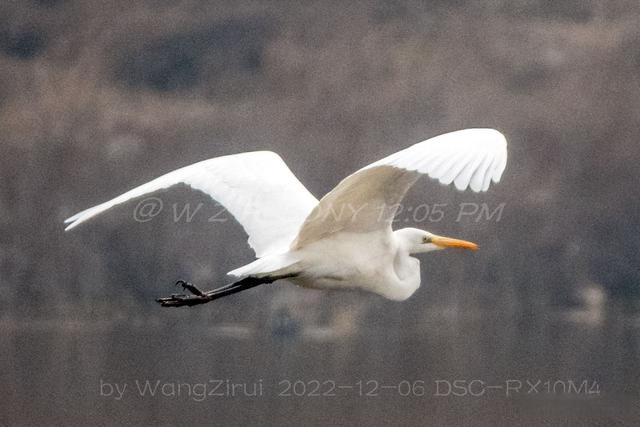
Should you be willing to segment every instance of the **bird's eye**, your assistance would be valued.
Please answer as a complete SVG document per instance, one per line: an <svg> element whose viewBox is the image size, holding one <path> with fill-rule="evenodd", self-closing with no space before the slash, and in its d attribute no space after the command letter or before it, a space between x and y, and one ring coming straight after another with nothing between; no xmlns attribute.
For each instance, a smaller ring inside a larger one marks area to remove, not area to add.
<svg viewBox="0 0 640 427"><path fill-rule="evenodd" d="M430 236L426 236L423 238L423 242L424 244L431 243L431 238Z"/></svg>

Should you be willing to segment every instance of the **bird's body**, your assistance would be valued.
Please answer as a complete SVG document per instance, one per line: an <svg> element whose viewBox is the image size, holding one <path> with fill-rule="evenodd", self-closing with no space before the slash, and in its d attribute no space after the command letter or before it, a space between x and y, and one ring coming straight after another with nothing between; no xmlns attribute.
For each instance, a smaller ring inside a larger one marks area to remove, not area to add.
<svg viewBox="0 0 640 427"><path fill-rule="evenodd" d="M368 290L393 300L405 300L420 286L420 276L419 261L404 251L394 233L382 230L363 233L341 232L322 239L294 252L293 256L300 260L292 266L291 271L300 273L289 280L298 285L309 288L350 289Z"/></svg>
<svg viewBox="0 0 640 427"><path fill-rule="evenodd" d="M392 231L392 221L406 192L424 173L444 184L454 183L459 190L487 191L491 181L498 182L506 165L506 141L500 133L491 129L468 129L439 136L416 144L361 169L343 180L319 201L313 197L291 172L279 156L270 152L251 152L211 159L173 171L107 202L79 213L66 220L68 230L113 206L137 197L181 183L205 192L225 206L245 228L258 259L229 273L238 281L204 294L193 285L179 281L195 295L175 295L157 300L166 306L196 305L261 284L285 279L307 288L358 289L370 291L393 300L404 300L413 294L420 285L420 261L410 255L450 247L477 249L474 243L439 236L413 227Z"/></svg>

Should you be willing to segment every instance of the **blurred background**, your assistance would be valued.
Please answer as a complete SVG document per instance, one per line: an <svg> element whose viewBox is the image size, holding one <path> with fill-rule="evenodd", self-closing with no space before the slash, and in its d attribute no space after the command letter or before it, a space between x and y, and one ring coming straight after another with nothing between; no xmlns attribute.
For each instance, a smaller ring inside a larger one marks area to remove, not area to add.
<svg viewBox="0 0 640 427"><path fill-rule="evenodd" d="M637 176L640 152L640 3L631 0L351 1L121 1L28 0L0 2L0 336L0 423L5 424L258 424L535 425L539 424L632 425L640 423L640 201ZM399 304L373 295L301 290L287 284L265 286L192 309L162 310L152 299L174 292L173 283L180 278L208 288L226 283L225 273L254 259L241 227L204 195L180 187L161 194L164 210L147 223L134 221L135 200L65 234L62 220L177 167L220 155L262 149L277 151L311 192L320 197L352 171L411 144L445 132L469 127L494 127L509 139L509 162L501 183L484 194L461 193L424 179L410 192L406 206L443 204L445 216L436 222L413 214L399 217L398 226L413 226L478 242L482 249L474 254L445 251L422 257L423 285L410 300ZM599 393L572 392L510 397L498 388L476 396L454 396L436 388L437 381L480 380L491 386L526 379L597 384ZM263 396L208 397L200 403L192 396L139 396L135 381L205 383L211 378L264 386ZM333 381L346 387L336 396L280 396L287 382ZM392 385L424 381L425 395L402 396ZM475 203L501 215L459 215L461 203ZM369 397L357 392L357 381L390 386ZM129 391L118 401L103 384L128 384ZM201 205L191 220L176 220L175 211Z"/></svg>

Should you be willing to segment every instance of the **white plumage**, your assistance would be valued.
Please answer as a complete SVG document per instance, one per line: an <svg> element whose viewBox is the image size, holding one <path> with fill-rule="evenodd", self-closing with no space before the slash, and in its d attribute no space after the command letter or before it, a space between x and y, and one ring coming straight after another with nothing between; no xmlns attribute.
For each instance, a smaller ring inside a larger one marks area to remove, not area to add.
<svg viewBox="0 0 640 427"><path fill-rule="evenodd" d="M319 201L301 184L278 155L267 151L244 153L210 159L173 171L106 202L83 211L65 220L68 230L114 206L144 195L182 183L207 194L227 208L249 234L249 243L259 259L230 273L236 277L287 277L292 282L309 287L338 287L367 289L392 299L405 299L419 287L419 263L410 254L452 246L474 249L475 245L468 242L445 238L415 229L392 230L391 225L399 204L410 187L424 174L444 184L453 184L459 190L487 191L491 182L499 182L507 162L506 140L502 134L492 129L466 129L438 136L416 144L369 165L348 176Z"/></svg>
<svg viewBox="0 0 640 427"><path fill-rule="evenodd" d="M312 209L317 205L318 201L297 179L278 155L267 151L259 151L226 156L210 159L175 170L127 192L111 200L83 211L65 220L69 230L112 207L138 197L179 184L185 184L208 195L226 208L241 224L249 236L249 244L255 251L257 257L286 250L304 220Z"/></svg>

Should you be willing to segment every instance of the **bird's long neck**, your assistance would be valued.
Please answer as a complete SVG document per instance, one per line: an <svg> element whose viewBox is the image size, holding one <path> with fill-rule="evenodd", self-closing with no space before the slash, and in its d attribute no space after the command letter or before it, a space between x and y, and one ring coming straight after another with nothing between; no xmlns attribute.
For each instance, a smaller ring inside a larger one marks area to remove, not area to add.
<svg viewBox="0 0 640 427"><path fill-rule="evenodd" d="M394 269L397 276L400 280L404 280L409 277L410 277L415 273L416 263L419 265L419 261L415 258L411 256L411 252L412 246L408 244L407 240L400 238L397 242L396 252L394 259Z"/></svg>

